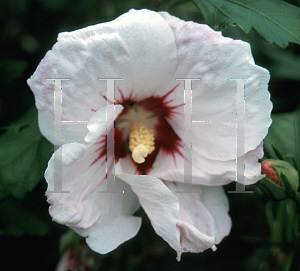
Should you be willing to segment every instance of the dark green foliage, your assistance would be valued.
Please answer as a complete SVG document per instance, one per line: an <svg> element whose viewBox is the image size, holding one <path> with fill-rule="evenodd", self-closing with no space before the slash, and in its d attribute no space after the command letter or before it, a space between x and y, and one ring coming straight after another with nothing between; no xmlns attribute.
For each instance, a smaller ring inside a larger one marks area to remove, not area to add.
<svg viewBox="0 0 300 271"><path fill-rule="evenodd" d="M22 118L5 128L6 132L0 137L0 199L2 199L9 195L11 195L17 198L23 198L27 192L30 192L42 178L50 156L53 151L53 147L40 133L37 121L37 111L35 107L32 107Z"/></svg>
<svg viewBox="0 0 300 271"><path fill-rule="evenodd" d="M255 0L251 1L245 0L192 0L200 10L206 22L207 23L214 28L221 30L228 26L240 26L247 34L253 28L269 42L273 43L273 42L283 48L287 46L289 42L292 42L300 44L300 8L289 4L280 0Z"/></svg>
<svg viewBox="0 0 300 271"><path fill-rule="evenodd" d="M267 136L264 140L265 155L269 158L277 158L281 159L284 158L295 166L296 170L300 165L300 107L297 110L290 112L278 114L273 114L272 117L273 122L270 128Z"/></svg>

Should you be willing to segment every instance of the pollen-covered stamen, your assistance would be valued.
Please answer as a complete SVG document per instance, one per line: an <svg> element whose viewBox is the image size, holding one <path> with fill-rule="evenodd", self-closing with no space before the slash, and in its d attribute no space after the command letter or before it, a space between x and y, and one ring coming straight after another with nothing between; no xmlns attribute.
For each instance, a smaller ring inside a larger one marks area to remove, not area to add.
<svg viewBox="0 0 300 271"><path fill-rule="evenodd" d="M132 152L132 157L135 162L139 164L145 162L145 159L148 155L149 151L149 147L143 144L140 144L134 148Z"/></svg>
<svg viewBox="0 0 300 271"><path fill-rule="evenodd" d="M145 162L145 158L155 150L154 141L154 133L153 129L149 129L142 121L137 121L139 122L135 122L131 127L131 130L129 134L129 148L132 153L132 157L135 162L137 163L141 163Z"/></svg>

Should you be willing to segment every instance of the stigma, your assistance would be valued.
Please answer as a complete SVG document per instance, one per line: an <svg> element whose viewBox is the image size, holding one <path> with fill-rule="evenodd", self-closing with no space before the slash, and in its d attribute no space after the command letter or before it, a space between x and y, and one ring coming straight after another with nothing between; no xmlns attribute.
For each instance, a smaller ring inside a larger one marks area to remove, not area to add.
<svg viewBox="0 0 300 271"><path fill-rule="evenodd" d="M145 162L145 158L155 150L155 146L154 139L155 141L154 133L153 129L149 129L142 121L140 121L133 123L131 127L131 130L129 134L129 148L132 153L132 158L136 163L140 164Z"/></svg>

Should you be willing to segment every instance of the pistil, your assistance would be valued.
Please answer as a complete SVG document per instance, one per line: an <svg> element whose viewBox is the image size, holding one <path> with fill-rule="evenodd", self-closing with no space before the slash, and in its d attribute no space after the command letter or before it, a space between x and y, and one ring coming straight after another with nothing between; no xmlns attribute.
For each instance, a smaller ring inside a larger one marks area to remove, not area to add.
<svg viewBox="0 0 300 271"><path fill-rule="evenodd" d="M154 141L155 140L154 133L153 129L149 129L142 121L137 121L139 122L135 122L131 127L131 130L129 134L129 148L132 153L132 157L135 162L140 164L141 163L145 162L145 158L155 150Z"/></svg>

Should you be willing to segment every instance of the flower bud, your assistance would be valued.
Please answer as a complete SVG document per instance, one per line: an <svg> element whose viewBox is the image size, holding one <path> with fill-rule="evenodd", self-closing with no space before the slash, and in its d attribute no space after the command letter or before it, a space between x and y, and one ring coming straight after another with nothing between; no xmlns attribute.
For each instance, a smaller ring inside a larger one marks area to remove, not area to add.
<svg viewBox="0 0 300 271"><path fill-rule="evenodd" d="M278 200L283 199L290 197L293 197L296 193L298 189L299 185L299 177L298 173L294 167L289 163L285 161L279 160L273 160L266 160L261 164L262 170L262 174L266 174L266 177L259 181L259 187L271 197Z"/></svg>

